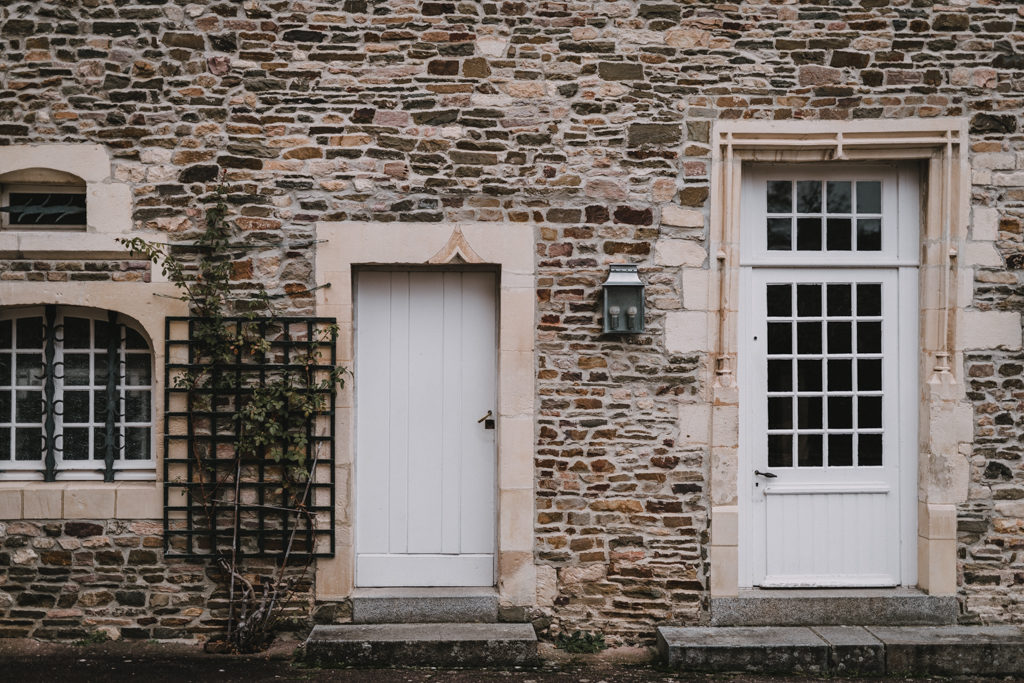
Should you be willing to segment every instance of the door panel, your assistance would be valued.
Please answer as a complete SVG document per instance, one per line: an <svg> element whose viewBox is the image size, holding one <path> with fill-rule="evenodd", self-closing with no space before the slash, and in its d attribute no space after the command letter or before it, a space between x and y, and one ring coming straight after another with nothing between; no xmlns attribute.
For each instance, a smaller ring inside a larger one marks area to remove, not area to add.
<svg viewBox="0 0 1024 683"><path fill-rule="evenodd" d="M495 277L492 273L364 271L357 275L356 308L356 583L361 586L493 585L495 534L495 431L477 420L489 410L495 410L496 342Z"/></svg>
<svg viewBox="0 0 1024 683"><path fill-rule="evenodd" d="M752 275L753 325L749 447L752 453L755 580L761 586L866 586L897 585L900 581L900 530L898 434L899 430L897 279L896 269L758 269Z"/></svg>

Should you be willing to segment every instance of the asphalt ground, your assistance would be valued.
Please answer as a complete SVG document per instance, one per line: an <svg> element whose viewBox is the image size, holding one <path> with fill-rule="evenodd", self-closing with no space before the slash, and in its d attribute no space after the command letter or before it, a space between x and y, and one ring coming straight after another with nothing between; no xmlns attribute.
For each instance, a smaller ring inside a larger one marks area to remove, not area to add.
<svg viewBox="0 0 1024 683"><path fill-rule="evenodd" d="M646 662L648 654L642 651L612 653L601 656L569 656L548 647L541 649L545 662L540 668L501 670L492 669L450 670L434 668L352 669L321 669L305 668L291 661L296 642L277 644L267 652L256 655L210 655L194 643L138 642L116 642L85 644L42 642L26 639L0 640L0 683L59 683L141 681L148 683L197 682L208 683L259 683L273 681L416 683L438 682L469 683L493 681L532 683L634 683L684 681L758 683L773 681L806 683L810 678L733 675L694 676L663 671ZM952 682L1014 680L1019 679L945 678L922 678L917 681ZM875 681L908 679L860 679Z"/></svg>

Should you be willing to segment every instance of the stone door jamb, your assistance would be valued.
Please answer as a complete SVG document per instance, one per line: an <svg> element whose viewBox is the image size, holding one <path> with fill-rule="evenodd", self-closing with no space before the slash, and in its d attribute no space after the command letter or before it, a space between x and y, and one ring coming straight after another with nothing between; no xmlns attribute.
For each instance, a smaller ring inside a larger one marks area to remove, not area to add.
<svg viewBox="0 0 1024 683"><path fill-rule="evenodd" d="M318 222L315 282L329 286L317 291L316 315L336 318L339 328L337 362L351 370L354 366L352 267L368 265L404 266L484 264L499 267L497 490L497 585L500 603L507 606L529 606L536 603L536 573L533 554L533 458L535 395L534 343L535 329L534 225L496 222L448 223ZM351 595L354 584L354 407L352 382L347 382L336 403L336 538L335 557L317 561L316 596L318 600L339 600Z"/></svg>
<svg viewBox="0 0 1024 683"><path fill-rule="evenodd" d="M973 440L973 413L962 384L963 350L1002 341L966 340L963 331L969 325L1001 324L986 313L966 310L972 303L973 271L961 256L979 237L976 228L969 236L970 192L967 121L961 117L847 122L815 121L722 121L715 125L712 137L712 188L709 244L711 277L717 291L710 304L717 323L713 346L709 396L712 402L711 467L711 596L738 595L740 543L738 421L740 409L736 374L739 283L740 187L745 164L752 162L797 163L801 162L915 160L922 162L921 263L919 271L921 325L917 548L917 585L930 594L950 595L956 592L956 504L967 498L968 458ZM1020 347L1019 326L1015 346Z"/></svg>

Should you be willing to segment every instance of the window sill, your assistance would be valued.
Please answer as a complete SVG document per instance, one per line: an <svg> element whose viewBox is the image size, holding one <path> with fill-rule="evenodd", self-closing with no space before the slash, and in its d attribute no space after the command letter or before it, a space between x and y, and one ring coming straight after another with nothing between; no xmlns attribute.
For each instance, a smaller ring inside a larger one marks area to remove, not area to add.
<svg viewBox="0 0 1024 683"><path fill-rule="evenodd" d="M63 229L45 230L41 229L29 231L6 230L0 231L0 258L38 259L61 258L108 258L129 259L129 252L115 239L120 235L87 232Z"/></svg>
<svg viewBox="0 0 1024 683"><path fill-rule="evenodd" d="M103 519L143 520L162 518L162 492L158 482L119 482L111 483L84 481L42 482L21 482L8 481L0 483L0 520Z"/></svg>

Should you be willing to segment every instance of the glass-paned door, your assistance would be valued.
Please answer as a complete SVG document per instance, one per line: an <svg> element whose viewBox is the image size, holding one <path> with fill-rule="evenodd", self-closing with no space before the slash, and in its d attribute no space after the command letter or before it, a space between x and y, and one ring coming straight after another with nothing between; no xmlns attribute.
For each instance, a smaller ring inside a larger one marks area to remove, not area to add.
<svg viewBox="0 0 1024 683"><path fill-rule="evenodd" d="M741 585L772 587L894 586L912 578L913 481L916 459L917 378L916 359L917 337L917 185L911 173L895 166L797 165L759 168L745 174L741 208L741 300L739 347L741 486Z"/></svg>

